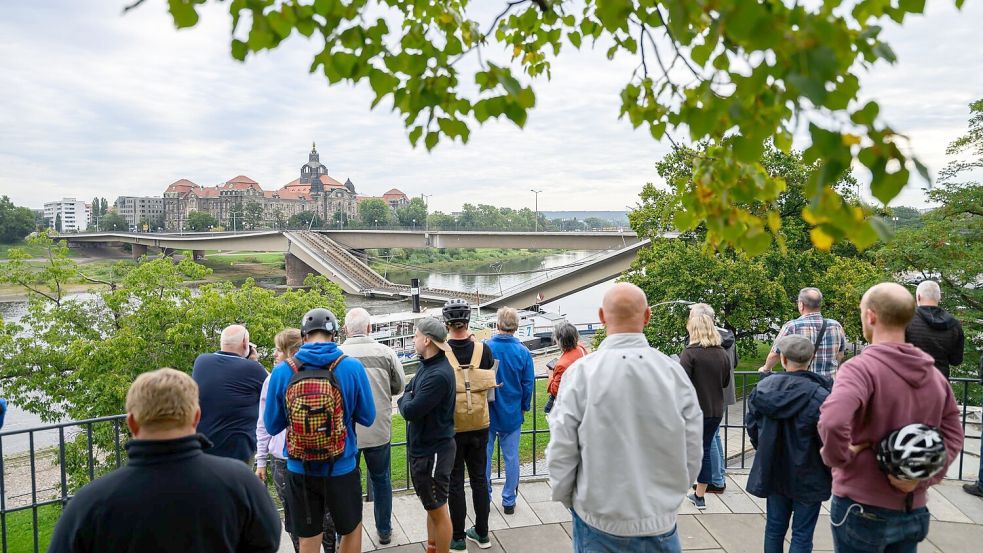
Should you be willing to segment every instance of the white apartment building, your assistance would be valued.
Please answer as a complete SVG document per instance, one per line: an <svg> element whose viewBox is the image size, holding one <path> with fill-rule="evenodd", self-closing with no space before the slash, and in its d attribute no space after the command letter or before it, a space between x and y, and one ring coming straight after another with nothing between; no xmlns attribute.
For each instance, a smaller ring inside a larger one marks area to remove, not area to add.
<svg viewBox="0 0 983 553"><path fill-rule="evenodd" d="M60 201L50 202L44 203L44 216L48 224L49 228L55 229L57 220L60 214L61 226L61 232L78 232L85 231L91 221L91 206L83 201L79 201L74 198L64 198Z"/></svg>

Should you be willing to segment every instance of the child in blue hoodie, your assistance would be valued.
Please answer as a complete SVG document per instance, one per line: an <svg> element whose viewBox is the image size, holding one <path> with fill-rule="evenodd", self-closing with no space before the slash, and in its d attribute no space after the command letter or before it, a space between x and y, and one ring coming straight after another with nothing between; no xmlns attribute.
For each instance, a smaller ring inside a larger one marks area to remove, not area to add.
<svg viewBox="0 0 983 553"><path fill-rule="evenodd" d="M820 452L822 446L817 429L821 405L830 394L832 381L807 369L815 353L813 342L800 335L790 335L780 339L777 344L785 372L766 375L749 395L746 425L751 442L757 451L748 480L747 491L753 495L767 499L767 508L764 551L768 553L781 553L790 521L792 525L792 537L789 553L810 553L813 548L813 535L823 501L831 497L831 470L823 463Z"/></svg>
<svg viewBox="0 0 983 553"><path fill-rule="evenodd" d="M346 357L335 366L333 371L344 402L344 422L347 432L343 454L332 463L320 462L305 462L289 457L287 461L288 476L286 500L290 502L291 520L286 521L289 533L299 536L302 551L305 544L321 544L325 511L329 512L342 539L340 546L341 553L352 553L361 551L362 503L360 474L357 468L357 446L354 423L371 426L375 418L375 405L368 378L362 364L355 358ZM301 370L325 369L343 354L334 341L340 327L334 315L326 309L313 309L303 316L301 328L304 343L294 357ZM289 423L286 402L286 393L293 371L288 362L281 362L274 368L270 378L264 415L264 423L269 434L275 435L287 428Z"/></svg>

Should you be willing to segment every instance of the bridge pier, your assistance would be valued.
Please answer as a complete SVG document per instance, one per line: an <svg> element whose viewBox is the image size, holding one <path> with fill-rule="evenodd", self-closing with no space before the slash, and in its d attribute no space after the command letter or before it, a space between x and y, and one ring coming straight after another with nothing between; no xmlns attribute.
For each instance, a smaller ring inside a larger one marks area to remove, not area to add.
<svg viewBox="0 0 983 553"><path fill-rule="evenodd" d="M147 254L148 247L146 245L136 244L131 244L132 259L136 260L143 256Z"/></svg>
<svg viewBox="0 0 983 553"><path fill-rule="evenodd" d="M192 255L192 259L195 261L199 261L204 259L205 257L205 251L203 250L193 250Z"/></svg>
<svg viewBox="0 0 983 553"><path fill-rule="evenodd" d="M175 251L175 248L159 247L160 251L163 257L172 257Z"/></svg>
<svg viewBox="0 0 983 553"><path fill-rule="evenodd" d="M303 261L291 253L287 252L285 256L286 286L304 286L304 281L308 274L316 273L316 271Z"/></svg>

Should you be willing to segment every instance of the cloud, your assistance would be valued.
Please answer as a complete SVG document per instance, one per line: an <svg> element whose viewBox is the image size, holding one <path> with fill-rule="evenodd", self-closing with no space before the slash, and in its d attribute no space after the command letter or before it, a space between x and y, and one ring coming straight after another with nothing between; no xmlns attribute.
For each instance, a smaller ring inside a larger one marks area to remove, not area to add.
<svg viewBox="0 0 983 553"><path fill-rule="evenodd" d="M351 178L361 193L378 194L394 186L412 195L431 194L431 208L456 212L464 202L493 204L517 208L533 206L532 188L544 190L538 201L543 210L621 209L634 204L644 182L659 181L653 165L669 148L618 118L618 94L636 62L622 58L609 63L602 50L565 51L553 67L553 81L537 81L537 103L523 131L508 122L493 121L473 130L469 144L442 144L432 153L410 147L400 118L384 104L370 112L372 95L367 86L327 86L323 76L307 74L316 45L300 37L291 38L274 52L251 56L245 64L232 60L228 52L229 22L226 3L208 4L197 28L175 31L162 2L148 3L122 17L119 2L80 3L64 1L9 5L0 24L0 44L5 66L0 75L0 118L7 123L0 139L0 194L10 195L16 203L35 207L59 197L114 197L124 194L159 195L168 184L182 177L209 186L244 173L271 190L297 177L312 140L317 140L322 160L337 179ZM983 19L983 6L970 2L962 13L936 2L926 18L910 18L902 29L887 24L887 35L901 61L895 67L879 66L862 79L865 94L880 101L884 120L911 136L914 151L935 170L944 165L944 146L965 128L968 102L983 89L983 75L975 70L975 23ZM903 204L924 201L917 185L902 193Z"/></svg>

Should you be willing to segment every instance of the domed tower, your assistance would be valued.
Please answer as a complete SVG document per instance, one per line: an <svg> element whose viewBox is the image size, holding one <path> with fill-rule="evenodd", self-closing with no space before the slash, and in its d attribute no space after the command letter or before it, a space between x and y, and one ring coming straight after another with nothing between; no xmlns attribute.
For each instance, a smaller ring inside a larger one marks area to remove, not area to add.
<svg viewBox="0 0 983 553"><path fill-rule="evenodd" d="M350 179L349 177L344 184L347 190L353 194L355 194L355 189L354 185Z"/></svg>
<svg viewBox="0 0 983 553"><path fill-rule="evenodd" d="M323 175L327 175L327 170L326 166L322 165L319 160L319 155L316 149L316 143L312 143L312 149L309 155L309 161L301 167L300 184L310 184L310 194L319 194L323 193L323 184L319 178Z"/></svg>

